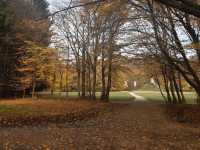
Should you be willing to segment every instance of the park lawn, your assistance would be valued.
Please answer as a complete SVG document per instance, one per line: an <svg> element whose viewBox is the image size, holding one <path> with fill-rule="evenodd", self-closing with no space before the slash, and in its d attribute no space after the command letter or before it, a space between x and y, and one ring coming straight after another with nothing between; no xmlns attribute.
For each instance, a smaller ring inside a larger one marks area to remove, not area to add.
<svg viewBox="0 0 200 150"><path fill-rule="evenodd" d="M146 99L150 101L157 101L157 102L159 101L164 102L164 100L162 96L159 91L135 91L134 93L138 95L142 96ZM196 98L196 94L193 92L184 92L185 97L186 101L188 104L193 104L197 102L195 102Z"/></svg>
<svg viewBox="0 0 200 150"><path fill-rule="evenodd" d="M47 91L44 92L38 92L37 95L40 96L46 96L57 99L58 98L66 98L67 97L66 92L54 92L52 96L51 93ZM73 98L77 98L78 96L78 92L68 92L68 97Z"/></svg>
<svg viewBox="0 0 200 150"><path fill-rule="evenodd" d="M128 91L114 91L110 93L110 100L113 101L118 101L118 100L122 101L133 100L134 98L134 97L130 95Z"/></svg>
<svg viewBox="0 0 200 150"><path fill-rule="evenodd" d="M66 101L60 100L54 101L56 100L30 99L19 99L15 100L1 100L0 103L0 126L10 126L21 125L25 124L26 125L30 125L39 123L44 122L52 122L67 121L71 121L89 117L89 116L96 115L99 111L104 109L107 108L108 104L95 102L91 101L81 100L70 100Z"/></svg>
<svg viewBox="0 0 200 150"><path fill-rule="evenodd" d="M110 94L110 100L113 101L118 101L120 100L125 101L134 99L134 97L130 95L128 91L111 91ZM57 99L64 98L65 100L66 96L66 93L64 92L54 92L54 95L52 96L51 97L50 92L40 92L39 95L41 96L45 96L45 95L52 98ZM78 92L68 92L68 98L78 98ZM96 93L97 98L101 98L100 97L101 92L96 92Z"/></svg>

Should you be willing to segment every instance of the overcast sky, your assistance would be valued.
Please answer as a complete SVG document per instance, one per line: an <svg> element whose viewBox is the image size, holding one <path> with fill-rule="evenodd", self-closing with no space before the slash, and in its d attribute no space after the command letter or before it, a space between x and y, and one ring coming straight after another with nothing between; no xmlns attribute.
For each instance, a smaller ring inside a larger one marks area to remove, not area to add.
<svg viewBox="0 0 200 150"><path fill-rule="evenodd" d="M46 0L48 1L50 5L49 8L52 13L55 9L56 4L60 2L60 0Z"/></svg>
<svg viewBox="0 0 200 150"><path fill-rule="evenodd" d="M55 3L56 1L60 1L58 0L47 0L50 4Z"/></svg>
<svg viewBox="0 0 200 150"><path fill-rule="evenodd" d="M46 0L48 1L50 5L50 9L53 13L54 10L55 12L56 6L60 6L59 7L63 5L64 7L65 5L69 0Z"/></svg>

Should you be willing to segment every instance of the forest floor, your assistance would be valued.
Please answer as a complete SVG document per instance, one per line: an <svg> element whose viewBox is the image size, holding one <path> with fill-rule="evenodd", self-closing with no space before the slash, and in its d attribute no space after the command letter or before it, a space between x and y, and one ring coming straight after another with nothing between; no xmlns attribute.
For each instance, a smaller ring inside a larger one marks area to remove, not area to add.
<svg viewBox="0 0 200 150"><path fill-rule="evenodd" d="M165 112L165 108L162 104L150 102L138 101L131 101L122 103L118 102L109 104L109 109L103 110L98 116L94 116L83 120L77 120L73 122L51 123L39 126L6 127L0 127L0 149L19 150L96 150L200 150L200 129L189 124L178 123L169 119Z"/></svg>

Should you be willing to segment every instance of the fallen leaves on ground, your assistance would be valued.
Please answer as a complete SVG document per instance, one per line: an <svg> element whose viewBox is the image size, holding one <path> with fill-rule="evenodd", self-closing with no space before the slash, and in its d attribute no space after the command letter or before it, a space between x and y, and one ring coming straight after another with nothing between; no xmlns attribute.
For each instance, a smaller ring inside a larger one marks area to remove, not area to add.
<svg viewBox="0 0 200 150"><path fill-rule="evenodd" d="M13 126L35 125L43 125L45 124L55 122L53 123L70 122L74 122L78 120L81 120L96 116L102 109L106 109L108 105L108 104L89 101L83 100L69 101L71 100L40 100L42 99L36 100L23 100L19 99L21 100L10 100L0 101L0 126L6 126L4 127Z"/></svg>
<svg viewBox="0 0 200 150"><path fill-rule="evenodd" d="M166 116L165 105L145 102L137 102L121 103L117 103L112 103L108 105L108 111L100 110L104 112L96 116L91 117L87 119L79 120L69 123L70 122L56 123L50 123L45 126L34 126L12 127L0 127L0 149L4 149L6 148L12 150L18 149L31 150L41 150L45 149L54 150L122 150L200 150L200 128L195 128L189 125L186 126L177 122L169 120Z"/></svg>
<svg viewBox="0 0 200 150"><path fill-rule="evenodd" d="M200 123L200 107L199 105L189 104L178 104L174 105L166 105L166 112L169 117L169 119L173 120L174 121L178 121L176 122L188 124L199 127Z"/></svg>

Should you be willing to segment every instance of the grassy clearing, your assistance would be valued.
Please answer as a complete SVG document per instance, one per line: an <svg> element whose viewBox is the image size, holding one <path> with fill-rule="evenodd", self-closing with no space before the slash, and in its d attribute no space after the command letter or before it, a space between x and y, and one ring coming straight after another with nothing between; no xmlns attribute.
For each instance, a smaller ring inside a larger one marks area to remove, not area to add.
<svg viewBox="0 0 200 150"><path fill-rule="evenodd" d="M144 97L146 99L150 101L160 101L164 102L164 100L162 96L159 91L135 91L134 93ZM193 92L184 92L184 93L187 103L192 104L194 104L196 99L196 94Z"/></svg>
<svg viewBox="0 0 200 150"><path fill-rule="evenodd" d="M128 100L132 100L135 98L129 94L128 91L120 91L118 92L111 92L110 95L110 100L112 101L123 100L124 101Z"/></svg>
<svg viewBox="0 0 200 150"><path fill-rule="evenodd" d="M128 91L114 91L110 92L110 100L113 101L117 101L122 100L124 101L131 100L135 97L132 97L128 92ZM66 98L66 93L64 92L55 92L54 95L50 95L50 92L42 92L38 94L40 95L38 96L45 96L50 97L55 99ZM68 98L78 98L78 92L68 92ZM101 92L96 92L97 98L101 98L100 97Z"/></svg>

